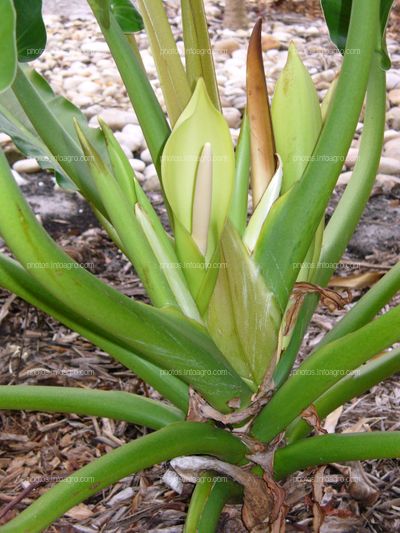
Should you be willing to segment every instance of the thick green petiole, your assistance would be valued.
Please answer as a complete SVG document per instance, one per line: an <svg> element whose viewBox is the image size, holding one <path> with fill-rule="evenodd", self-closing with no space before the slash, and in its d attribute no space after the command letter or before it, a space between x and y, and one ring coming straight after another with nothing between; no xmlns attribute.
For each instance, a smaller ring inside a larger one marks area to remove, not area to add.
<svg viewBox="0 0 400 533"><path fill-rule="evenodd" d="M160 160L163 147L170 133L170 129L161 107L148 80L140 62L133 51L128 40L122 31L112 14L109 15L109 27L103 24L94 0L90 0L91 7L98 21L101 30L109 47L119 71L140 124L155 166L160 170Z"/></svg>
<svg viewBox="0 0 400 533"><path fill-rule="evenodd" d="M400 305L360 329L314 351L277 392L256 418L252 428L253 437L268 443L282 431L313 402L343 377L356 369L371 358L400 340Z"/></svg>
<svg viewBox="0 0 400 533"><path fill-rule="evenodd" d="M188 408L188 386L179 379L171 374L163 372L161 368L140 357L130 350L110 339L109 335L101 330L96 330L95 325L84 317L75 313L53 297L46 288L29 275L25 270L12 259L0 254L0 285L61 322L72 330L77 332L106 352L112 357L134 373L160 393L173 404L186 413Z"/></svg>
<svg viewBox="0 0 400 533"><path fill-rule="evenodd" d="M19 533L24 532L39 533L68 510L117 481L136 472L175 457L196 453L214 455L228 462L236 463L244 459L247 449L241 441L227 432L207 424L188 422L178 422L122 446L105 455L79 470L52 488L37 500L28 508L7 524L2 526L2 533Z"/></svg>
<svg viewBox="0 0 400 533"><path fill-rule="evenodd" d="M259 266L262 274L275 293L283 313L302 263L324 213L352 140L363 102L378 30L379 12L379 3L354 0L352 6L352 13L347 42L348 49L359 50L359 54L345 54L338 83L327 118L312 157L301 179L292 187L283 201L276 202L261 233L255 253L255 259ZM305 203L313 208L305 209Z"/></svg>
<svg viewBox="0 0 400 533"><path fill-rule="evenodd" d="M73 413L92 416L104 417L116 420L122 420L153 429L159 429L169 424L183 420L184 414L177 409L157 401L127 392L115 391L107 391L79 388L51 386L33 386L12 385L8 386L0 386L0 409L15 410L41 411L58 413Z"/></svg>
<svg viewBox="0 0 400 533"><path fill-rule="evenodd" d="M325 345L354 331L368 323L396 294L400 289L400 263L398 263L365 294L354 306L321 341L320 346Z"/></svg>
<svg viewBox="0 0 400 533"><path fill-rule="evenodd" d="M378 168L382 150L383 132L385 125L386 99L386 79L385 72L381 69L379 55L375 53L368 82L364 126L361 139L359 154L351 179L324 233L321 254L319 260L320 267L313 272L312 282L321 286L326 286L356 227L370 195ZM318 302L318 297L314 295L307 295L298 317L288 346L275 371L274 381L279 388L287 378L292 367L312 315ZM372 290L371 299L365 309L369 308L368 319L358 324L363 325L374 316L389 298L389 292L382 287L387 282L381 282L382 289ZM372 294L381 295L379 301L384 302L380 307L372 304ZM361 310L353 314L364 314ZM399 269L399 286L400 290L400 267ZM356 304L354 309L358 309L360 304ZM329 335L322 341L326 342ZM338 331L337 326L333 329Z"/></svg>
<svg viewBox="0 0 400 533"><path fill-rule="evenodd" d="M190 99L192 93L175 41L163 4L162 0L138 0L139 8L143 19L150 44L152 53L157 70L169 118L172 126L174 126Z"/></svg>
<svg viewBox="0 0 400 533"><path fill-rule="evenodd" d="M214 65L203 0L181 0L183 36L185 47L186 72L190 87L193 93L199 78L203 78L210 98L218 110L221 110L219 94Z"/></svg>
<svg viewBox="0 0 400 533"><path fill-rule="evenodd" d="M317 436L299 441L289 446L278 449L275 455L274 466L275 478L279 480L297 471L320 465L339 462L367 460L374 459L397 458L400 454L400 431L386 432L375 432Z"/></svg>
<svg viewBox="0 0 400 533"><path fill-rule="evenodd" d="M229 216L230 220L241 237L246 227L248 204L248 197L250 174L250 161L251 157L250 144L250 128L247 110L244 115L235 154L235 170L234 187L232 195L232 199Z"/></svg>
<svg viewBox="0 0 400 533"><path fill-rule="evenodd" d="M324 418L338 407L349 401L353 398L360 396L372 387L400 371L400 350L398 349L387 353L372 360L355 371L355 374L349 374L328 390L313 403L314 406L320 418ZM311 430L310 426L304 421L300 419L296 419L289 427L285 434L286 440L289 444L298 440L308 435Z"/></svg>
<svg viewBox="0 0 400 533"><path fill-rule="evenodd" d="M195 533L202 532L213 533L217 531L218 524L220 516L225 504L242 496L243 490L241 486L229 479L220 479L212 471L207 471L200 475L200 476L192 495L184 528L184 533Z"/></svg>

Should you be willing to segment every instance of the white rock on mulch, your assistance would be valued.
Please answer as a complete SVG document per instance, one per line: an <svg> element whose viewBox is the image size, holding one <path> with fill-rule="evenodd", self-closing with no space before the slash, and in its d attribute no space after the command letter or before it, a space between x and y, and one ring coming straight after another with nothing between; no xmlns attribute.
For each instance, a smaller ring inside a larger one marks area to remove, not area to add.
<svg viewBox="0 0 400 533"><path fill-rule="evenodd" d="M138 159L131 159L129 160L132 167L136 174L137 172L141 173L145 170L146 166L146 165L142 160Z"/></svg>
<svg viewBox="0 0 400 533"><path fill-rule="evenodd" d="M140 153L140 158L143 162L147 164L151 164L152 162L152 158L149 150L147 149L146 149Z"/></svg>
<svg viewBox="0 0 400 533"><path fill-rule="evenodd" d="M400 131L400 109L399 107L395 107L391 109L390 109L387 114L387 122L390 128Z"/></svg>
<svg viewBox="0 0 400 533"><path fill-rule="evenodd" d="M392 175L400 175L400 160L390 157L385 157L385 156L381 158L381 159L379 167L379 172L383 174Z"/></svg>
<svg viewBox="0 0 400 533"><path fill-rule="evenodd" d="M141 129L139 125L129 124L122 129L121 135L124 140L124 143L129 147L132 152L136 152L142 150L145 145L144 137Z"/></svg>
<svg viewBox="0 0 400 533"><path fill-rule="evenodd" d="M34 173L40 171L40 167L36 160L37 159L31 158L29 159L25 159L17 161L14 163L13 168L16 172L21 173Z"/></svg>
<svg viewBox="0 0 400 533"><path fill-rule="evenodd" d="M227 108L223 108L223 114L230 128L236 129L240 127L241 119L241 114L239 110L232 107L225 107Z"/></svg>
<svg viewBox="0 0 400 533"><path fill-rule="evenodd" d="M4 133L0 133L0 145L2 145L6 144L11 141L11 137Z"/></svg>
<svg viewBox="0 0 400 533"><path fill-rule="evenodd" d="M14 178L17 184L20 186L26 185L29 182L24 178L16 171L12 169L11 171Z"/></svg>
<svg viewBox="0 0 400 533"><path fill-rule="evenodd" d="M388 157L400 159L400 136L399 132L397 132L399 136L397 138L393 138L384 144L384 155Z"/></svg>
<svg viewBox="0 0 400 533"><path fill-rule="evenodd" d="M107 123L112 130L117 131L121 131L126 125L133 124L138 124L138 120L135 113L132 111L127 111L111 108L103 109L99 114L102 119ZM89 120L89 126L93 127L97 127L99 123L96 115Z"/></svg>

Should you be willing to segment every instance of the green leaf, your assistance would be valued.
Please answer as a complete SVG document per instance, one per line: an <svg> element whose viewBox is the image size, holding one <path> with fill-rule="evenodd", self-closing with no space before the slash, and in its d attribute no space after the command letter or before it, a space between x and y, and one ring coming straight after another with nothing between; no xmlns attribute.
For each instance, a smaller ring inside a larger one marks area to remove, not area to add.
<svg viewBox="0 0 400 533"><path fill-rule="evenodd" d="M177 422L148 435L136 439L112 451L93 461L50 489L17 517L1 527L3 533L27 532L32 533L39 533L68 510L74 506L86 500L91 496L119 480L157 464L167 461L175 457L194 454L204 454L216 456L228 462L237 463L241 461L249 451L241 441L226 431L215 428L209 424L190 422Z"/></svg>
<svg viewBox="0 0 400 533"><path fill-rule="evenodd" d="M378 356L359 368L352 374L347 375L312 403L317 412L320 419L323 419L330 413L340 406L361 395L384 380L400 372L400 349L395 349ZM286 432L286 441L290 443L307 436L311 431L311 426L299 417L291 423Z"/></svg>
<svg viewBox="0 0 400 533"><path fill-rule="evenodd" d="M55 171L58 184L64 188L70 190L77 190L77 188L64 171L44 142L41 140L32 124L19 103L12 90L9 89L0 95L0 130L8 134L12 139L18 149L25 155L30 158L35 158L42 169Z"/></svg>
<svg viewBox="0 0 400 533"><path fill-rule="evenodd" d="M124 33L132 33L140 31L144 28L143 19L130 0L111 0L110 7L111 11L114 15L116 20Z"/></svg>
<svg viewBox="0 0 400 533"><path fill-rule="evenodd" d="M4 91L12 84L16 74L17 64L16 33L16 15L12 0L3 0L1 6L0 29L0 39L2 50L1 54L2 54L0 66L0 93Z"/></svg>
<svg viewBox="0 0 400 533"><path fill-rule="evenodd" d="M133 48L127 37L123 32L113 14L109 12L109 25L103 24L102 19L94 4L94 0L89 1L116 64L138 119L155 166L159 173L162 150L170 133L170 129L162 109L156 97L153 89L146 75L141 61L137 55L137 50Z"/></svg>
<svg viewBox="0 0 400 533"><path fill-rule="evenodd" d="M118 391L107 391L74 387L48 386L28 386L18 385L12 386L0 386L0 409L4 409L52 412L59 413L74 413L89 416L105 417L116 420L124 420L133 424L137 424L154 429L159 429L169 424L182 420L184 416L182 412L175 408L151 399L131 393ZM31 375L35 375L33 369Z"/></svg>
<svg viewBox="0 0 400 533"><path fill-rule="evenodd" d="M305 439L277 450L274 457L274 477L279 480L299 470L306 470L315 466L333 463L376 459L395 458L400 458L400 431L374 431L363 433L323 435Z"/></svg>
<svg viewBox="0 0 400 533"><path fill-rule="evenodd" d="M356 369L374 356L400 340L400 306L398 306L356 331L328 344L316 349L301 365L276 393L256 419L252 429L253 436L263 441L269 441L282 431L306 408L344 376Z"/></svg>
<svg viewBox="0 0 400 533"><path fill-rule="evenodd" d="M19 136L24 140L24 129L20 129L21 123L28 131L33 127L52 155L49 163L47 159L48 153L43 154L44 159L42 162L49 168L52 164L58 172L60 166L63 171L75 184L83 195L100 210L104 209L86 163L84 154L79 142L73 123L75 118L104 161L109 165L108 154L103 135L99 129L88 127L86 118L76 106L61 96L55 94L45 79L33 69L20 66L12 89L19 102L20 108L15 106L19 119L19 124L13 124L18 130ZM3 101L0 94L0 107L6 110L7 102L11 99ZM11 113L6 114L9 123L13 123ZM27 142L25 149L32 149L32 143ZM12 131L8 134L16 133ZM33 137L28 137L28 141Z"/></svg>
<svg viewBox="0 0 400 533"><path fill-rule="evenodd" d="M220 100L213 58L203 0L181 0L183 36L185 47L185 60L186 71L191 90L194 92L198 79L203 78L209 95L216 108L220 111Z"/></svg>
<svg viewBox="0 0 400 533"><path fill-rule="evenodd" d="M138 0L139 6L149 40L153 57L157 70L169 118L172 126L174 126L190 99L192 93L186 75L165 10L162 0L152 0L150 1Z"/></svg>
<svg viewBox="0 0 400 533"><path fill-rule="evenodd" d="M232 223L242 237L246 226L248 205L248 197L250 173L250 160L251 156L250 149L250 128L247 110L246 109L242 122L238 141L235 154L235 171L234 188L232 196L232 200L229 217Z"/></svg>
<svg viewBox="0 0 400 533"><path fill-rule="evenodd" d="M235 372L212 341L207 332L194 321L184 318L182 314L166 310L157 309L130 299L99 280L75 262L58 247L38 222L13 179L4 156L0 153L1 192L0 197L0 232L17 259L29 270L30 274L61 302L80 316L82 312L82 302L85 302L84 313L103 334L158 366L175 373L201 393L209 402L222 412L230 411L227 402L236 397L240 398L242 406L246 406L251 394L250 390Z"/></svg>
<svg viewBox="0 0 400 533"><path fill-rule="evenodd" d="M254 264L234 227L228 222L225 227L221 240L221 266L214 292L210 301L207 320L208 330L219 348L238 373L248 382L257 388L263 381L268 379L274 369L277 353L278 336L281 320L281 316L273 293L268 289Z"/></svg>
<svg viewBox="0 0 400 533"><path fill-rule="evenodd" d="M42 16L42 0L14 0L14 5L17 16L17 37L18 59L21 62L28 62L38 58L45 50L47 38L46 29Z"/></svg>
<svg viewBox="0 0 400 533"><path fill-rule="evenodd" d="M81 308L79 314L72 310L53 296L50 292L15 261L7 256L0 254L0 285L54 318L69 328L75 331L107 353L150 385L164 397L186 413L188 406L188 386L174 375L163 373L161 368L138 356L132 349L128 349L121 344L112 339L110 334L96 327L94 323L83 316Z"/></svg>
<svg viewBox="0 0 400 533"><path fill-rule="evenodd" d="M350 20L352 5L353 0L321 0L321 2L331 39L343 55L345 51ZM386 70L390 69L391 63L387 50L386 39L386 29L389 16L394 0L373 0L380 3L380 24L382 39L379 45L379 51L381 55L381 66Z"/></svg>
<svg viewBox="0 0 400 533"><path fill-rule="evenodd" d="M310 75L298 54L294 43L292 42L289 47L287 62L277 81L272 102L271 114L277 152L282 159L283 173L282 194L288 191L295 181L301 177L308 163L317 141L322 127L322 119L318 95Z"/></svg>
<svg viewBox="0 0 400 533"><path fill-rule="evenodd" d="M378 23L379 5L373 2L366 3L361 0L355 0L352 15L353 22L348 38L350 47L360 49L360 55L345 55L337 87L332 99L332 104L311 159L302 176L285 195L276 201L260 234L254 257L262 274L277 297L283 312L287 304L302 263L310 247L342 168L342 162L351 144L363 103L373 56L375 38L379 30Z"/></svg>
<svg viewBox="0 0 400 533"><path fill-rule="evenodd" d="M212 152L212 203L206 259L210 260L214 253L224 226L229 210L233 187L235 163L233 147L229 129L221 113L217 111L209 97L203 80L201 78L188 105L176 124L174 129L166 144L162 158L162 174L165 193L172 210L174 219L180 222L187 232L192 233L192 202L194 195L197 171L201 154L206 143L210 143Z"/></svg>

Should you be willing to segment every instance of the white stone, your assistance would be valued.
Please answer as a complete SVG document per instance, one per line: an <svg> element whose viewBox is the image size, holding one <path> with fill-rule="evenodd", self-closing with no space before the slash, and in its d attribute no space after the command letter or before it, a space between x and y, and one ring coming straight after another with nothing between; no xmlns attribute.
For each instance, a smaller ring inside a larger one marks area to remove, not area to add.
<svg viewBox="0 0 400 533"><path fill-rule="evenodd" d="M141 150L144 146L144 139L142 131L139 125L129 124L122 129L123 136L126 140L125 144L134 152Z"/></svg>
<svg viewBox="0 0 400 533"><path fill-rule="evenodd" d="M2 145L7 143L11 141L11 137L4 133L0 133L0 145Z"/></svg>
<svg viewBox="0 0 400 533"><path fill-rule="evenodd" d="M146 165L142 160L138 159L130 159L130 163L136 174L138 172L140 173L144 171L146 167Z"/></svg>
<svg viewBox="0 0 400 533"><path fill-rule="evenodd" d="M227 122L229 127L232 128L236 129L240 127L241 119L241 115L240 111L232 107L228 107L223 109L223 114Z"/></svg>
<svg viewBox="0 0 400 533"><path fill-rule="evenodd" d="M121 147L128 159L131 159L133 155L132 152L128 146L122 142L121 141L120 139L116 139L119 141Z"/></svg>
<svg viewBox="0 0 400 533"><path fill-rule="evenodd" d="M399 137L395 138L393 138L386 143L385 142L384 149L384 155L388 157L399 159L400 159L400 132L395 132L398 133Z"/></svg>
<svg viewBox="0 0 400 533"><path fill-rule="evenodd" d="M34 173L40 171L40 167L36 160L37 159L31 158L29 159L25 159L17 161L14 163L13 168L16 172L21 173Z"/></svg>
<svg viewBox="0 0 400 533"><path fill-rule="evenodd" d="M147 164L151 164L152 162L152 158L149 150L147 149L141 152L140 157L140 158L143 162Z"/></svg>
<svg viewBox="0 0 400 533"><path fill-rule="evenodd" d="M347 171L349 172L345 172L341 173L337 182L337 185L347 185L349 182L352 175L352 171Z"/></svg>
<svg viewBox="0 0 400 533"><path fill-rule="evenodd" d="M126 111L118 109L110 108L104 108L99 114L100 116L109 126L113 131L121 130L128 124L137 124L137 117L133 111ZM98 121L97 117L93 117L88 124L91 126L98 126Z"/></svg>
<svg viewBox="0 0 400 533"><path fill-rule="evenodd" d="M381 158L381 159L379 167L379 172L383 174L394 175L400 175L400 160L396 159L392 157L385 157L385 156Z"/></svg>
<svg viewBox="0 0 400 533"><path fill-rule="evenodd" d="M157 172L155 168L154 164L150 164L152 165L147 166L145 170L144 171L144 177L145 179L149 179L154 176L157 176Z"/></svg>
<svg viewBox="0 0 400 533"><path fill-rule="evenodd" d="M22 186L28 183L28 181L20 175L17 171L13 170L12 169L12 174L16 182L19 186Z"/></svg>
<svg viewBox="0 0 400 533"><path fill-rule="evenodd" d="M87 106L91 104L92 102L92 98L86 95L82 94L76 94L72 97L71 98L75 104L76 105L79 107Z"/></svg>
<svg viewBox="0 0 400 533"><path fill-rule="evenodd" d="M399 144L400 147L400 132L399 132L395 130L386 130L384 133L384 141L385 145L394 139L397 139L397 143Z"/></svg>
<svg viewBox="0 0 400 533"><path fill-rule="evenodd" d="M82 82L78 87L78 91L82 94L89 96L93 95L99 92L100 88L101 87L97 84L89 80Z"/></svg>
<svg viewBox="0 0 400 533"><path fill-rule="evenodd" d="M400 178L394 176L382 174L378 174L376 178L376 183L374 184L380 187L381 187L384 193L390 193L394 187L398 187L400 184Z"/></svg>
<svg viewBox="0 0 400 533"><path fill-rule="evenodd" d="M289 41L292 39L293 35L289 33L281 31L275 31L277 32L273 32L272 37L280 41L288 42Z"/></svg>
<svg viewBox="0 0 400 533"><path fill-rule="evenodd" d="M400 108L398 107L393 107L387 114L387 121L390 127L395 130L399 130L400 132Z"/></svg>
<svg viewBox="0 0 400 533"><path fill-rule="evenodd" d="M91 54L92 53L108 53L109 51L108 45L104 42L92 41L94 42L89 42L83 43L81 48L82 52Z"/></svg>
<svg viewBox="0 0 400 533"><path fill-rule="evenodd" d="M387 82L387 89L390 90L400 87L400 74L395 72L389 71L386 76Z"/></svg>
<svg viewBox="0 0 400 533"><path fill-rule="evenodd" d="M353 168L355 165L358 159L358 149L352 148L350 148L345 162L346 167L351 168Z"/></svg>

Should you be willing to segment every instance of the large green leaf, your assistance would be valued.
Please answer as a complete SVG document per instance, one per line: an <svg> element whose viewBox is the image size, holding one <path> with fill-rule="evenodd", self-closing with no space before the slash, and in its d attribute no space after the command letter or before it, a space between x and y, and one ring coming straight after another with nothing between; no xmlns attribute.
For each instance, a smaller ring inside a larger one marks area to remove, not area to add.
<svg viewBox="0 0 400 533"><path fill-rule="evenodd" d="M192 233L192 203L194 196L197 172L201 154L206 143L210 143L212 152L212 199L211 218L209 228L209 243L206 256L208 261L214 253L228 213L233 187L235 162L232 142L228 126L222 115L216 109L209 97L203 80L199 79L196 89L188 105L176 124L174 129L166 144L162 159L162 174L165 193L174 215L174 219L178 219L188 232Z"/></svg>
<svg viewBox="0 0 400 533"><path fill-rule="evenodd" d="M260 440L268 442L282 431L298 416L318 398L339 381L344 376L355 370L374 356L400 340L400 306L398 306L358 330L317 349L306 359L291 377L287 380L263 409L256 419L252 430L253 436Z"/></svg>
<svg viewBox="0 0 400 533"><path fill-rule="evenodd" d="M122 346L129 347L145 359L182 378L220 411L230 411L227 403L233 398L240 398L243 406L247 405L251 392L219 351L205 330L195 322L187 319L175 311L157 309L130 299L99 280L71 259L65 252L61 250L40 225L12 177L4 156L0 153L1 192L0 197L0 232L17 259L27 268L33 277L48 289L53 296L79 316L83 313L100 330L111 339L117 340Z"/></svg>
<svg viewBox="0 0 400 533"><path fill-rule="evenodd" d="M227 222L221 240L221 265L215 289L209 305L208 314L208 328L214 340L227 359L241 376L257 388L266 376L270 375L274 368L277 352L278 336L281 319L281 315L273 293L269 290L250 257L237 232L231 223Z"/></svg>
<svg viewBox="0 0 400 533"><path fill-rule="evenodd" d="M132 33L140 31L144 28L143 19L130 0L111 0L110 7L111 11L114 15L117 21L124 33Z"/></svg>
<svg viewBox="0 0 400 533"><path fill-rule="evenodd" d="M139 7L145 26L151 49L152 54L157 70L161 88L163 92L166 107L170 121L173 127L189 102L192 93L189 84L175 41L162 0L152 0L150 1L138 0Z"/></svg>
<svg viewBox="0 0 400 533"><path fill-rule="evenodd" d="M75 118L104 161L108 163L108 155L103 135L98 129L88 127L86 118L80 110L71 102L63 97L55 94L45 79L34 70L28 67L20 67L15 82L12 88L15 98L10 92L0 95L0 127L15 140L19 148L29 157L36 157L43 168L54 168L60 178L60 184L71 189L71 179L84 196L97 205L101 205L89 171L85 161L85 157L73 125Z"/></svg>
<svg viewBox="0 0 400 533"><path fill-rule="evenodd" d="M46 29L42 17L42 0L14 0L14 5L17 16L17 37L18 59L21 62L27 62L32 61L40 56L44 51L47 39Z"/></svg>
<svg viewBox="0 0 400 533"><path fill-rule="evenodd" d="M2 49L1 53L0 72L0 93L8 88L12 83L16 75L17 61L17 53L15 40L16 38L16 15L12 0L3 0L1 5L0 28L0 41Z"/></svg>
<svg viewBox="0 0 400 533"><path fill-rule="evenodd" d="M325 17L328 26L331 39L343 55L345 52L351 12L353 0L321 0L321 2ZM382 36L382 42L380 46L380 51L382 58L382 67L386 70L390 69L391 64L386 45L386 30L388 19L394 0L373 0L380 3L380 24Z"/></svg>
<svg viewBox="0 0 400 533"><path fill-rule="evenodd" d="M191 90L194 91L196 85L199 78L203 78L210 97L217 109L220 109L220 102L218 89L211 46L203 0L181 0L181 4L183 36L185 47L185 61L186 71Z"/></svg>
<svg viewBox="0 0 400 533"><path fill-rule="evenodd" d="M0 95L0 129L11 137L19 150L28 157L36 159L42 169L49 169L55 172L58 184L66 189L73 190L77 190L77 188L64 171L45 144L40 138L19 103L11 89L9 89Z"/></svg>

